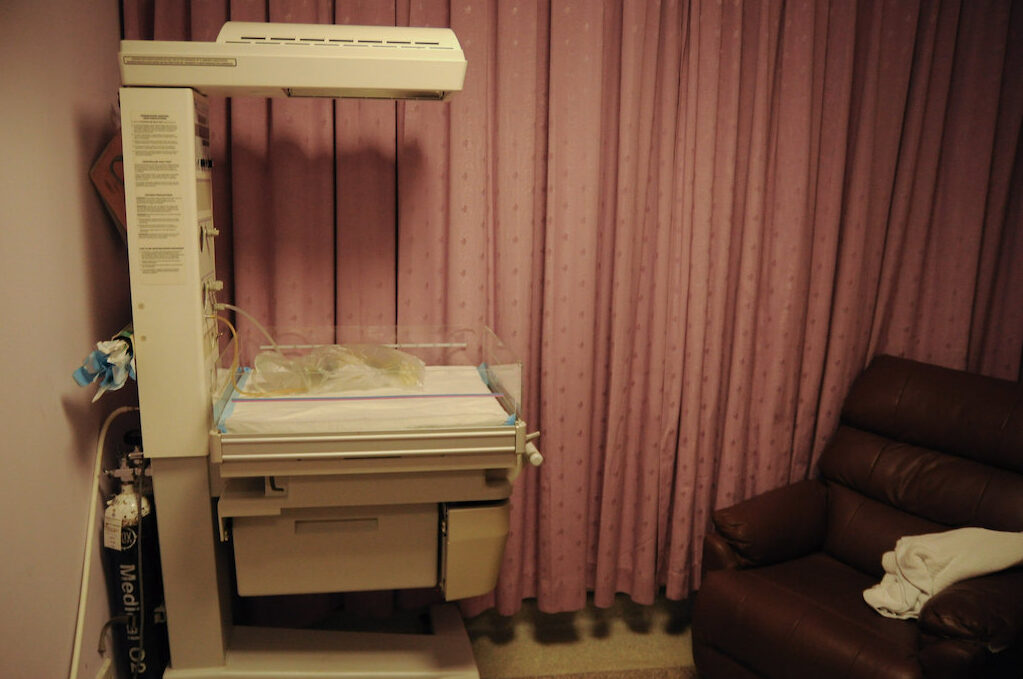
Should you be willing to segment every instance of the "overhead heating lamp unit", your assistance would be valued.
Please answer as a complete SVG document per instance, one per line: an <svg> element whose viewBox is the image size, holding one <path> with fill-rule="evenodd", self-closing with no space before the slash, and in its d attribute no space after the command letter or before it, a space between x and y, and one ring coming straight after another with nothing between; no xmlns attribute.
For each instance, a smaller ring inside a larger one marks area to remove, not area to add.
<svg viewBox="0 0 1023 679"><path fill-rule="evenodd" d="M119 58L124 87L189 87L208 95L278 97L342 97L399 99L446 100L462 89L467 63L455 34L449 28L388 27L226 22L215 42L148 41L122 41Z"/></svg>

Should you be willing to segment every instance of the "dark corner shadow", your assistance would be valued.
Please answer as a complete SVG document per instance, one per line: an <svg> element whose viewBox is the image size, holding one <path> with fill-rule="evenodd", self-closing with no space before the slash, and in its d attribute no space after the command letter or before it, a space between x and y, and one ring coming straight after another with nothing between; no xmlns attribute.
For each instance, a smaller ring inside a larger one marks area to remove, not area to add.
<svg viewBox="0 0 1023 679"><path fill-rule="evenodd" d="M628 629L635 633L649 633L653 624L653 612L651 606L639 604L628 598L621 602L620 613L620 617Z"/></svg>
<svg viewBox="0 0 1023 679"><path fill-rule="evenodd" d="M683 634L689 625L691 606L688 600L676 601L666 599L662 590L652 604L643 604L635 602L628 595L622 594L617 595L613 604L605 609L591 605L587 607L587 612L592 621L591 636L598 638L603 638L609 635L614 622L619 621L635 634L648 634L654 632L656 626L663 626L661 631L673 635Z"/></svg>
<svg viewBox="0 0 1023 679"><path fill-rule="evenodd" d="M557 613L543 613L537 607L535 599L525 600L519 611L511 616L499 615L493 608L466 622L472 638L486 638L499 646L515 641L517 630L531 627L533 639L542 644L574 643L585 639L604 639L612 636L615 624L624 624L633 634L652 634L659 631L672 636L683 636L690 628L692 613L692 597L678 601L664 598L663 590L652 605L638 604L622 593L617 595L612 605L605 608L595 607L590 594L587 606L580 611Z"/></svg>
<svg viewBox="0 0 1023 679"><path fill-rule="evenodd" d="M76 155L70 157L80 175L81 214L77 224L69 224L67 228L77 228L83 231L81 240L86 246L80 257L86 264L86 301L91 333L97 341L107 339L122 329L131 319L128 271L127 247L90 178L89 171L106 145L116 135L111 113L101 115L79 112L76 118L78 142Z"/></svg>
<svg viewBox="0 0 1023 679"><path fill-rule="evenodd" d="M581 639L578 622L579 612L551 613L544 613L538 610L535 599L523 600L520 610L512 615L501 615L494 609L490 609L466 621L466 626L471 639L485 638L497 645L505 645L515 641L520 630L531 628L533 640L543 644L573 643Z"/></svg>
<svg viewBox="0 0 1023 679"><path fill-rule="evenodd" d="M78 205L78 217L65 225L64 229L80 231L77 241L83 244L80 257L84 277L81 303L84 307L86 341L75 349L83 360L95 347L95 342L111 338L131 321L127 246L88 174L103 150L116 133L113 105L116 100L116 89L109 99L110 106L99 112L94 107L77 110L75 117L77 147L67 156L79 178L77 185L69 192ZM60 398L67 422L78 444L75 451L80 463L92 465L98 432L107 413L123 405L137 405L137 394L132 381L119 391L108 392L96 403L90 402L96 385L78 388L72 380L71 373L81 364L68 365L68 387ZM111 430L110 442L119 441L123 435ZM131 418L120 418L120 424Z"/></svg>
<svg viewBox="0 0 1023 679"><path fill-rule="evenodd" d="M668 607L669 617L665 627L665 632L674 635L681 635L688 631L691 626L692 621L693 599L695 592L685 599L676 601L672 600L665 600Z"/></svg>
<svg viewBox="0 0 1023 679"><path fill-rule="evenodd" d="M556 644L578 642L582 637L578 624L579 612L549 613L538 612L534 621L534 639L538 642L544 644Z"/></svg>
<svg viewBox="0 0 1023 679"><path fill-rule="evenodd" d="M485 638L497 645L503 645L513 642L516 638L516 622L523 617L524 613L522 609L517 613L511 616L507 616L497 613L496 609L492 608L466 620L466 627L471 639Z"/></svg>

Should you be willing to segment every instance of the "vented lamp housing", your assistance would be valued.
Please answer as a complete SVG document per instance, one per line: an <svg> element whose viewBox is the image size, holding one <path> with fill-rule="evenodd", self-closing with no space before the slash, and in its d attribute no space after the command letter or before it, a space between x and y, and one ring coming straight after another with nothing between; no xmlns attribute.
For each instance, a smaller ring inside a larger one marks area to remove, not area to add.
<svg viewBox="0 0 1023 679"><path fill-rule="evenodd" d="M454 32L448 28L436 28L240 22L225 22L215 42L153 41L122 40L119 58L123 86L190 87L208 95L278 97L337 97L444 100L462 89L467 62Z"/></svg>

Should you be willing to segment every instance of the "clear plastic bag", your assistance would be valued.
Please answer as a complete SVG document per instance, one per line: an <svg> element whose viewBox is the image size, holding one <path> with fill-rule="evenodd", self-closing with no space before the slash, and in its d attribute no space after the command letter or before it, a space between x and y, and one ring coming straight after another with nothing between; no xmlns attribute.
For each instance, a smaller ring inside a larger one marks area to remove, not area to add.
<svg viewBox="0 0 1023 679"><path fill-rule="evenodd" d="M367 344L326 345L315 348L300 356L289 357L278 351L262 352L255 357L249 389L269 395L276 394L321 393L384 388L414 390L422 389L425 376L425 363L415 356L386 346Z"/></svg>
<svg viewBox="0 0 1023 679"><path fill-rule="evenodd" d="M276 394L282 395L308 392L308 384L302 369L297 363L297 359L293 357L288 357L277 351L265 351L256 355L253 362L253 370L246 386L247 390L259 393Z"/></svg>

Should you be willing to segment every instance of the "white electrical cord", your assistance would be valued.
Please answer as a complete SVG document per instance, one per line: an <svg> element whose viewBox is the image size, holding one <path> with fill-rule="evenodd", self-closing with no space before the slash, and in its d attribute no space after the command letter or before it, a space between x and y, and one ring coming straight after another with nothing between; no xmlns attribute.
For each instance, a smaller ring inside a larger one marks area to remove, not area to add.
<svg viewBox="0 0 1023 679"><path fill-rule="evenodd" d="M101 428L98 439L93 474L93 483L87 525L87 536L84 553L81 585L72 658L69 673L69 679L77 679L83 632L84 621L91 567L91 554L93 547L95 532L96 510L98 502L99 488L103 453L105 449L106 437L110 426L117 417L124 414L137 411L138 407L124 406L114 410L108 415Z"/></svg>

